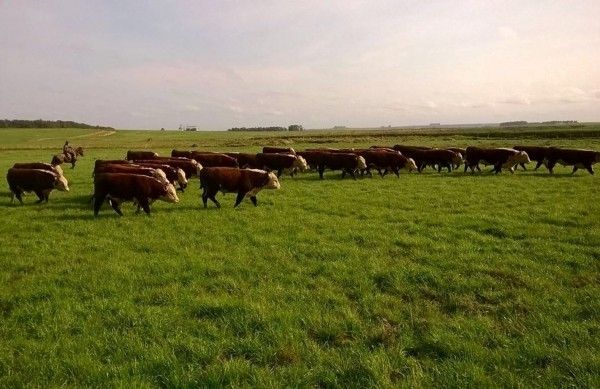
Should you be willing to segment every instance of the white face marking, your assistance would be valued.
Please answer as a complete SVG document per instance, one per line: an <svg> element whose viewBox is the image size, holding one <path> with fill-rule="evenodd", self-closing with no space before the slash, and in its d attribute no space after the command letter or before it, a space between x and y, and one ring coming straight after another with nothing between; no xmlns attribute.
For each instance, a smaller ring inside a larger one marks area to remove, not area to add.
<svg viewBox="0 0 600 389"><path fill-rule="evenodd" d="M271 172L268 174L269 179L266 185L262 188L260 189L280 189L280 184L278 179L275 173Z"/></svg>
<svg viewBox="0 0 600 389"><path fill-rule="evenodd" d="M203 166L199 163L194 160L192 161L196 162L196 173L199 177L200 175L200 173L203 168Z"/></svg>
<svg viewBox="0 0 600 389"><path fill-rule="evenodd" d="M308 165L306 160L301 156L296 156L296 160L294 162L293 167L298 169L302 172L303 172L308 169Z"/></svg>
<svg viewBox="0 0 600 389"><path fill-rule="evenodd" d="M409 171L417 170L417 168L416 163L413 158L408 158L407 165L406 163L405 168Z"/></svg>
<svg viewBox="0 0 600 389"><path fill-rule="evenodd" d="M185 173L182 169L178 168L177 171L177 180L180 185L187 185L188 183Z"/></svg>
<svg viewBox="0 0 600 389"><path fill-rule="evenodd" d="M160 199L167 202L174 203L178 203L179 199L177 195L175 187L171 184L170 183L165 185L167 192L166 196L161 197Z"/></svg>
<svg viewBox="0 0 600 389"><path fill-rule="evenodd" d="M154 177L158 179L160 182L165 184L169 183L168 179L167 179L166 175L163 170L157 168L157 169L154 170Z"/></svg>
<svg viewBox="0 0 600 389"><path fill-rule="evenodd" d="M61 191L65 191L68 192L70 191L67 180L63 175L59 176L57 181L55 185L55 188Z"/></svg>
<svg viewBox="0 0 600 389"><path fill-rule="evenodd" d="M248 168L250 169L245 169L247 170L256 172L261 173L266 173L266 171L264 170L258 169Z"/></svg>
<svg viewBox="0 0 600 389"><path fill-rule="evenodd" d="M54 166L53 167L53 168L57 174L61 176L63 175L63 171L61 167L58 165Z"/></svg>
<svg viewBox="0 0 600 389"><path fill-rule="evenodd" d="M364 158L365 157L359 156L358 159L358 168L361 169L366 169L367 167L366 162Z"/></svg>

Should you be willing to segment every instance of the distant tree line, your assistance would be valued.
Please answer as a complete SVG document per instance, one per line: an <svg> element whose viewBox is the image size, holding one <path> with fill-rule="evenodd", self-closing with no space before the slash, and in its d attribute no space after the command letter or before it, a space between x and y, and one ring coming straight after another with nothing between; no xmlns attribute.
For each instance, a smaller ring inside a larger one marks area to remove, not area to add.
<svg viewBox="0 0 600 389"><path fill-rule="evenodd" d="M236 127L228 129L228 131L302 131L304 126L296 124L294 124L287 127L278 126L266 127Z"/></svg>
<svg viewBox="0 0 600 389"><path fill-rule="evenodd" d="M55 121L38 119L36 120L12 120L4 119L0 121L0 128L71 128L94 129L108 129L112 130L112 127L96 126L91 125L72 121L67 121L57 120Z"/></svg>
<svg viewBox="0 0 600 389"><path fill-rule="evenodd" d="M534 122L530 123L526 121L514 121L504 122L500 123L500 126L504 127L509 126L524 126L530 124L556 125L565 124L576 124L579 122L575 120L563 120L561 121L557 120L553 120L555 121Z"/></svg>

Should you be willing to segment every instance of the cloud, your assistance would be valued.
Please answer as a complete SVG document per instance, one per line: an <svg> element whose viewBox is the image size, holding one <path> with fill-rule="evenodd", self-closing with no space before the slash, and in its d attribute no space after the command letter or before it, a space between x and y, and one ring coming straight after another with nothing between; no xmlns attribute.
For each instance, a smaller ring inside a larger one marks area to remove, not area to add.
<svg viewBox="0 0 600 389"><path fill-rule="evenodd" d="M519 105L530 105L532 104L532 100L527 96L521 95L515 95L504 98L498 101L498 103L506 104Z"/></svg>
<svg viewBox="0 0 600 389"><path fill-rule="evenodd" d="M506 26L502 26L498 28L497 32L500 37L507 40L511 39L515 39L518 38L518 34L512 27Z"/></svg>

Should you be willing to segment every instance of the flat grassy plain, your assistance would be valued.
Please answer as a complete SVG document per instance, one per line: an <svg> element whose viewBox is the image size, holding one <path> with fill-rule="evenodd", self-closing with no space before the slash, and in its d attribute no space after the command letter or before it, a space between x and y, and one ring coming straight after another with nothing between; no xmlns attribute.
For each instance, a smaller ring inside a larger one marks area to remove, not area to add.
<svg viewBox="0 0 600 389"><path fill-rule="evenodd" d="M309 131L297 134L152 132L148 131L42 130L0 130L0 171L5 172L15 161L49 161L66 139L87 149L74 171L64 167L72 192L53 192L48 204L34 205L35 195L26 196L24 206L10 204L5 179L0 189L0 386L172 386L473 387L600 387L600 178L581 171L573 176L563 167L552 177L544 169L503 175L425 172L351 181L329 171L321 182L315 172L281 179L282 190L260 192L256 209L247 201L233 210L235 195L218 195L224 208L201 208L197 178L191 181L179 204L154 203L152 216L134 214L133 206L124 205L121 219L106 205L95 220L89 202L92 191L92 169L95 158L123 158L128 149L151 149L167 155L172 148L243 151L256 151L263 145L356 147L374 144L479 145L549 144L600 150L600 126L499 133L488 130L414 132L404 131Z"/></svg>

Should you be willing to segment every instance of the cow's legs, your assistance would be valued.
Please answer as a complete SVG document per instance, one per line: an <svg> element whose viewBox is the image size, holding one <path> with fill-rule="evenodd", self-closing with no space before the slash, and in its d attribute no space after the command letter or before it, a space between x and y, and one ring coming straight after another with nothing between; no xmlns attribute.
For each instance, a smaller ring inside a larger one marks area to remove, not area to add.
<svg viewBox="0 0 600 389"><path fill-rule="evenodd" d="M257 206L257 199L255 195L254 196L250 196L250 199L254 206Z"/></svg>
<svg viewBox="0 0 600 389"><path fill-rule="evenodd" d="M352 180L356 180L357 179L355 173L355 171L354 170L350 170L348 171L351 176L354 179Z"/></svg>
<svg viewBox="0 0 600 389"><path fill-rule="evenodd" d="M236 201L234 205L234 208L238 206L244 198L247 192L239 191L236 197Z"/></svg>
<svg viewBox="0 0 600 389"><path fill-rule="evenodd" d="M138 205L142 207L142 208L146 214L150 214L150 210L148 198L144 197L142 197L137 199L138 201Z"/></svg>
<svg viewBox="0 0 600 389"><path fill-rule="evenodd" d="M97 216L102 205L102 204L104 201L106 194L100 193L102 194L94 194L94 199L93 197L94 205L94 216Z"/></svg>
<svg viewBox="0 0 600 389"><path fill-rule="evenodd" d="M37 196L38 197L38 201L36 201L36 204L38 204L44 201L44 194L40 191L34 191L34 192Z"/></svg>
<svg viewBox="0 0 600 389"><path fill-rule="evenodd" d="M48 191L43 192L44 199L46 203L47 203L49 199L49 195L51 191L50 190L46 190Z"/></svg>
<svg viewBox="0 0 600 389"><path fill-rule="evenodd" d="M342 172L342 177L341 175L342 179L345 178L346 173L346 169L343 169Z"/></svg>
<svg viewBox="0 0 600 389"><path fill-rule="evenodd" d="M277 170L277 176L278 178L282 175L283 171L283 169L281 168Z"/></svg>
<svg viewBox="0 0 600 389"><path fill-rule="evenodd" d="M394 168L391 168L393 172L397 177L398 178L400 177L399 173L399 169L396 167L392 167Z"/></svg>
<svg viewBox="0 0 600 389"><path fill-rule="evenodd" d="M535 168L533 169L536 170L541 166L543 165L543 161L538 161Z"/></svg>
<svg viewBox="0 0 600 389"><path fill-rule="evenodd" d="M202 194L202 201L205 209L206 207L207 209L207 205L208 197L207 190L205 188Z"/></svg>
<svg viewBox="0 0 600 389"><path fill-rule="evenodd" d="M325 169L324 165L319 165L317 168L319 175L320 179L323 179L323 174Z"/></svg>
<svg viewBox="0 0 600 389"><path fill-rule="evenodd" d="M520 163L520 165L525 172L527 170L525 164L524 163Z"/></svg>
<svg viewBox="0 0 600 389"><path fill-rule="evenodd" d="M556 164L556 161L551 161L549 160L547 164L547 167L551 175L552 173L553 175L553 170Z"/></svg>
<svg viewBox="0 0 600 389"><path fill-rule="evenodd" d="M578 166L573 166L572 174L573 174L578 170Z"/></svg>
<svg viewBox="0 0 600 389"><path fill-rule="evenodd" d="M119 216L123 216L123 214L120 208L120 206L119 202L114 200L115 199L108 199L109 203L111 206ZM139 211L139 204L138 206L138 213Z"/></svg>
<svg viewBox="0 0 600 389"><path fill-rule="evenodd" d="M589 173L593 175L594 175L594 171L592 165L590 164L591 165L587 165L586 168Z"/></svg>

